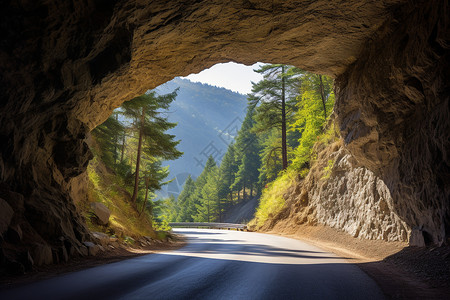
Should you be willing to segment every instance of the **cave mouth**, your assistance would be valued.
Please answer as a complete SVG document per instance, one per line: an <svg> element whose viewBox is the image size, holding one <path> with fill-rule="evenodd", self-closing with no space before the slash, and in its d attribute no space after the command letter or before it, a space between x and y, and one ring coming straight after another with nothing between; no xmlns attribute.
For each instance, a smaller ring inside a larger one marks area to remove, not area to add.
<svg viewBox="0 0 450 300"><path fill-rule="evenodd" d="M62 261L71 256L82 255L81 243L91 238L72 201L73 181L84 172L92 156L86 143L87 134L109 116L112 110L124 102L175 77L197 72L214 64L234 60L249 65L258 61L279 62L336 78L336 100L335 112L346 147L360 164L376 173L391 190L393 211L398 214L407 230L417 226L426 228L434 244L442 244L448 235L444 224L448 224L450 190L448 186L450 159L448 155L449 143L449 32L448 19L449 3L443 0L415 3L394 0L381 3L370 1L347 1L338 5L328 1L314 3L287 1L274 2L250 1L228 3L200 1L193 4L154 0L151 5L141 5L125 1L92 1L80 6L54 0L43 3L19 2L1 3L0 14L5 35L0 52L0 99L0 135L2 142L0 149L0 204L4 222L0 223L2 236L10 227L20 226L25 234L15 243L2 242L0 257L9 249L20 247L20 257L28 253L36 262Z"/></svg>

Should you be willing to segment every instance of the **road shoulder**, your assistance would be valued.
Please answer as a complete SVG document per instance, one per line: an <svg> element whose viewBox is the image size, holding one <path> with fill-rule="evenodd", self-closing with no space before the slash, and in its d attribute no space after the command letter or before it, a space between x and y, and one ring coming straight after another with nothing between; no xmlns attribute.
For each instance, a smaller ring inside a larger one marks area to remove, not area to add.
<svg viewBox="0 0 450 300"><path fill-rule="evenodd" d="M173 239L166 242L156 243L151 245L136 247L122 245L116 249L98 253L96 256L76 257L71 259L67 262L58 264L46 265L35 267L31 271L19 276L5 275L0 276L0 290L14 288L23 285L42 280L48 279L65 274L90 268L97 266L116 262L144 255L174 250L178 249L186 245L186 241L184 237L175 234Z"/></svg>
<svg viewBox="0 0 450 300"><path fill-rule="evenodd" d="M391 299L450 299L450 245L437 248L428 248L408 247L407 243L364 240L352 237L346 233L326 226L318 225L316 226L300 226L296 228L277 226L266 233L279 235L304 241L342 257L348 257L375 281L380 287L385 295Z"/></svg>

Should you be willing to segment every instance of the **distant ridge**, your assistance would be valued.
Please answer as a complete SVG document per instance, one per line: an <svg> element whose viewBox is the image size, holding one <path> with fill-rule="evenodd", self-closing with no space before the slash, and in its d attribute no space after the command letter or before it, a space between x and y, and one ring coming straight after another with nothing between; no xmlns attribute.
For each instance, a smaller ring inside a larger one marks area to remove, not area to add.
<svg viewBox="0 0 450 300"><path fill-rule="evenodd" d="M184 153L183 157L173 161L168 161L164 165L170 165L170 179L176 179L167 185L158 193L158 197L166 197L173 193L176 197L181 190L181 186L189 174L196 178L203 169L203 165L210 153L215 159L218 164L240 127L245 115L247 103L246 96L236 92L223 88L179 78L174 79L160 86L156 89L158 93L165 94L179 88L177 99L172 103L167 116L169 121L178 123L177 127L168 132L174 134L180 142L178 149Z"/></svg>

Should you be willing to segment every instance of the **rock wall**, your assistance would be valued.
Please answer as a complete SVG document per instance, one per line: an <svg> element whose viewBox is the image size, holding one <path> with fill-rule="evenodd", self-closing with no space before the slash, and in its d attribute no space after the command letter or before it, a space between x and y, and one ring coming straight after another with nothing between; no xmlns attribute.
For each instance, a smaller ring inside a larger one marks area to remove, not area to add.
<svg viewBox="0 0 450 300"><path fill-rule="evenodd" d="M354 237L368 239L382 239L388 241L408 241L411 234L411 227L398 216L393 197L385 182L373 172L357 162L353 155L349 152L341 140L325 147L321 145L316 145L315 150L317 158L305 180L297 181L285 195L288 204L281 214L281 228L283 223L289 224L290 219L297 225L306 224L322 224L345 231Z"/></svg>
<svg viewBox="0 0 450 300"><path fill-rule="evenodd" d="M342 229L355 237L370 239L381 239L389 241L407 241L410 229L399 217L395 212L393 199L389 189L383 180L368 169L358 164L350 153L343 148L333 153L327 158L334 161L329 179L317 189L311 189L310 196L311 204L317 203L316 210L319 222L335 228Z"/></svg>
<svg viewBox="0 0 450 300"><path fill-rule="evenodd" d="M0 26L2 33L0 53L0 199L14 212L4 228L21 227L24 234L19 241L10 239L2 232L0 260L15 263L18 258L26 265L31 255L34 260L43 255L47 257L39 262L58 261L78 252L81 244L90 237L73 204L72 194L78 194L73 178L83 174L91 155L85 142L89 131L106 119L111 111L123 102L177 76L199 71L216 63L233 60L249 64L259 61L290 64L309 70L337 76L338 89L337 112L348 147L358 161L383 178L393 197L399 216L411 224L423 225L434 241L442 241L448 216L443 216L449 203L442 200L448 197L448 107L448 3L444 1L422 1L411 3L405 0L367 1L227 1L138 1L124 0L48 1L13 0L0 2ZM52 249L52 258L48 259L48 249ZM44 249L38 255L34 249Z"/></svg>
<svg viewBox="0 0 450 300"><path fill-rule="evenodd" d="M336 111L346 146L358 162L372 171L382 180L392 198L392 209L409 228L420 231L426 243L441 244L450 233L450 99L450 52L450 25L449 21L450 7L448 2L416 3L398 10L386 24L367 43L358 60L343 74L337 77L337 97Z"/></svg>
<svg viewBox="0 0 450 300"><path fill-rule="evenodd" d="M319 222L345 231L356 237L370 239L382 239L390 241L405 241L417 246L442 245L450 235L450 61L450 25L449 20L450 7L448 3L429 2L411 4L395 11L391 18L366 44L359 59L336 79L337 100L335 110L343 139L343 145L322 150L308 177L286 193L287 207L280 215L280 219L293 221L298 224Z"/></svg>

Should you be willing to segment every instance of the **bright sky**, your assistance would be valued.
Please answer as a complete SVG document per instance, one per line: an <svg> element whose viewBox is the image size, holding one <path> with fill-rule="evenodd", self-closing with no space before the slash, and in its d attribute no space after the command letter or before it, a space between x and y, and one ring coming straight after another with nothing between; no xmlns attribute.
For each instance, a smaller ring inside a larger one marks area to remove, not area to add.
<svg viewBox="0 0 450 300"><path fill-rule="evenodd" d="M208 69L206 69L197 74L191 74L185 78L195 82L199 82L225 88L243 94L247 94L251 92L252 82L257 82L262 79L262 75L253 71L253 69L258 69L262 63L257 63L251 66L246 66L242 64L238 64L233 62L223 63L217 64Z"/></svg>

